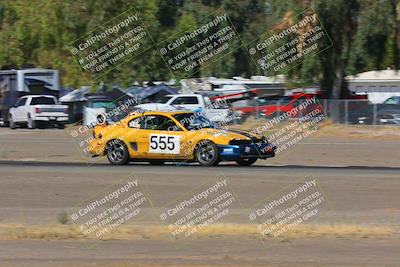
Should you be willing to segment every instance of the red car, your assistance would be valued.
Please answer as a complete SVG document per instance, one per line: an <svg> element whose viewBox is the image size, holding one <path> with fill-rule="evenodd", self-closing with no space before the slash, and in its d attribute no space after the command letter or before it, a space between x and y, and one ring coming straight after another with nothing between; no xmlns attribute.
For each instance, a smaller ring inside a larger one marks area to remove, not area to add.
<svg viewBox="0 0 400 267"><path fill-rule="evenodd" d="M232 108L235 112L239 113L243 119L251 115L256 115L258 111L259 117L272 117L284 112L287 112L291 110L301 103L316 96L317 98L321 96L318 94L311 94L300 93L290 96L271 96L255 99L241 100L233 103ZM314 104L310 104L305 112L318 108L322 109L318 101ZM294 117L300 116L303 114L295 114Z"/></svg>

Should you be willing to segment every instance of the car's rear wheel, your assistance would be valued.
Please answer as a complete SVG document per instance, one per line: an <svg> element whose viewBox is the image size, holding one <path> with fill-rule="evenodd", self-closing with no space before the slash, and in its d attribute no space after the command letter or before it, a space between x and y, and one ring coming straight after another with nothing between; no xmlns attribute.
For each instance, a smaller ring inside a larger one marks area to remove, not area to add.
<svg viewBox="0 0 400 267"><path fill-rule="evenodd" d="M12 129L16 129L16 125L11 115L9 115L9 128Z"/></svg>
<svg viewBox="0 0 400 267"><path fill-rule="evenodd" d="M148 162L151 164L149 165L162 165L166 162L163 160L152 160Z"/></svg>
<svg viewBox="0 0 400 267"><path fill-rule="evenodd" d="M199 163L200 165L205 166L213 166L217 165L220 161L220 159L217 146L212 142L207 140L208 141L201 141L196 150L196 159Z"/></svg>
<svg viewBox="0 0 400 267"><path fill-rule="evenodd" d="M113 140L107 144L106 154L108 159L111 164L116 165L124 165L128 163L130 158L129 156L129 152L127 146L121 141L117 140Z"/></svg>
<svg viewBox="0 0 400 267"><path fill-rule="evenodd" d="M236 160L237 164L241 166L249 166L253 164L257 161L257 158L251 158L249 159L240 159Z"/></svg>

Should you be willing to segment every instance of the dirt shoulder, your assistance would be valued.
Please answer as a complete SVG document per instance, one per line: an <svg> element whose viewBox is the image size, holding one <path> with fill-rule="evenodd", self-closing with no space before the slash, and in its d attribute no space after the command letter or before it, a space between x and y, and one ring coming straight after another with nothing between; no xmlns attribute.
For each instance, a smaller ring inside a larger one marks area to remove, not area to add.
<svg viewBox="0 0 400 267"><path fill-rule="evenodd" d="M260 165L282 165L329 166L369 166L400 167L399 155L400 147L400 132L398 127L390 126L346 126L324 123L312 134L279 153L275 158L256 162ZM72 133L78 132L79 127L69 127L64 130L51 129L39 130L18 129L14 131L6 128L0 128L0 160L38 161L57 162L93 162L83 153L82 144L90 135L89 131L74 138ZM254 121L242 125L241 129L254 130ZM95 162L108 162L103 158L96 158ZM269 132L265 132L267 136L279 129L273 129Z"/></svg>

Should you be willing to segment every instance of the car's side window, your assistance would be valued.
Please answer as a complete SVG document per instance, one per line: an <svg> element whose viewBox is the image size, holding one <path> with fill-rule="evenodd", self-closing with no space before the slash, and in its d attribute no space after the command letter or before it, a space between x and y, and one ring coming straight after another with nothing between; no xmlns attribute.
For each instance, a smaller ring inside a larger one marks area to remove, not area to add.
<svg viewBox="0 0 400 267"><path fill-rule="evenodd" d="M301 97L297 99L293 104L294 107L295 105L295 107L305 102L306 102L307 98L306 100L306 97Z"/></svg>
<svg viewBox="0 0 400 267"><path fill-rule="evenodd" d="M146 124L145 129L151 130L170 131L179 131L181 130L176 124L173 120L165 116L159 115L150 115L146 116Z"/></svg>
<svg viewBox="0 0 400 267"><path fill-rule="evenodd" d="M15 107L18 107L20 105L21 99L20 99L15 103Z"/></svg>
<svg viewBox="0 0 400 267"><path fill-rule="evenodd" d="M142 129L152 130L156 130L157 125L158 121L157 116L145 116L146 118L145 123L146 123L144 128Z"/></svg>
<svg viewBox="0 0 400 267"><path fill-rule="evenodd" d="M145 123L144 117L142 116L135 118L129 121L128 123L128 127L131 128L140 129L144 129Z"/></svg>
<svg viewBox="0 0 400 267"><path fill-rule="evenodd" d="M400 103L400 99L394 98L396 97L392 97L388 99L383 103L385 104L396 105L400 104L399 101Z"/></svg>
<svg viewBox="0 0 400 267"><path fill-rule="evenodd" d="M175 99L172 103L173 105L180 104L198 104L198 98L196 97L179 97Z"/></svg>
<svg viewBox="0 0 400 267"><path fill-rule="evenodd" d="M17 107L24 106L26 102L27 98L23 98L19 100L16 105Z"/></svg>
<svg viewBox="0 0 400 267"><path fill-rule="evenodd" d="M181 130L176 124L173 120L165 116L160 116L160 123L157 129L157 130L170 131L179 131Z"/></svg>

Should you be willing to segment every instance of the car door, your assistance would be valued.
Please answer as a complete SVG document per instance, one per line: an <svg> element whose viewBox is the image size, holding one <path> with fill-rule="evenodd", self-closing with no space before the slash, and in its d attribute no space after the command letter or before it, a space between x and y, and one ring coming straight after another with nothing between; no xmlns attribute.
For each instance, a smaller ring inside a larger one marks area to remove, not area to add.
<svg viewBox="0 0 400 267"><path fill-rule="evenodd" d="M305 104L307 105L302 109L299 108L294 116L297 117L301 117L307 115L307 114L311 109L309 104ZM301 96L294 101L292 105L293 107L291 108L298 107L299 105L303 105L307 100L307 97L305 96Z"/></svg>
<svg viewBox="0 0 400 267"><path fill-rule="evenodd" d="M26 96L25 98L20 98L17 102L14 109L13 115L13 119L15 122L19 122L26 121L25 119L24 121L24 114L23 114L25 109L26 109L25 105L27 100Z"/></svg>
<svg viewBox="0 0 400 267"><path fill-rule="evenodd" d="M147 140L148 138L148 134L145 129L145 116L139 116L130 120L127 124L127 129L123 131L123 138L127 144L130 152L130 156L133 158L145 158L145 153L148 148Z"/></svg>
<svg viewBox="0 0 400 267"><path fill-rule="evenodd" d="M143 153L144 157L151 159L167 159L171 160L184 158L185 156L181 151L184 145L185 141L185 131L178 126L170 117L162 115L145 115L145 124L144 128L140 132L140 139L142 143L142 147L148 147Z"/></svg>

